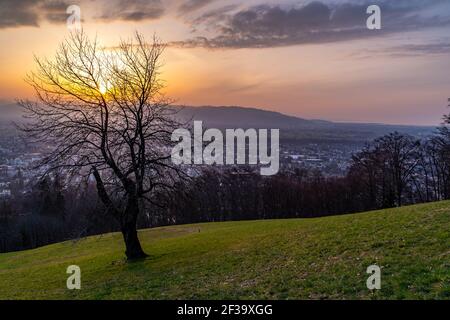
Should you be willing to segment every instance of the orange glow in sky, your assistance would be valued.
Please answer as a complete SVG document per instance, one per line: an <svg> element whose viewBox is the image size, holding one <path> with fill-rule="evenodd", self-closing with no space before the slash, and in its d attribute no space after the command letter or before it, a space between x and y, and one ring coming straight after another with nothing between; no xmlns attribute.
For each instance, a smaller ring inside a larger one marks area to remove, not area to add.
<svg viewBox="0 0 450 320"><path fill-rule="evenodd" d="M256 107L306 118L346 121L436 125L440 123L442 114L446 113L446 103L450 88L450 61L448 52L399 53L392 49L420 43L437 43L450 29L444 27L393 33L385 36L327 42L255 48L248 47L211 49L200 47L186 48L171 46L167 48L164 57L163 77L167 82L167 94L179 104L192 105L230 105ZM38 26L0 27L0 101L10 101L17 98L32 97L33 91L23 80L26 74L34 68L33 55L51 57L57 46L69 32L64 23L58 24L43 22ZM154 33L167 42L191 38L193 30L180 16L174 13L155 19L139 21L92 21L88 18L96 14L91 12L82 26L92 36L96 35L105 46L114 46L123 38L131 37L136 29L150 39ZM172 9L176 7L176 2L170 1Z"/></svg>

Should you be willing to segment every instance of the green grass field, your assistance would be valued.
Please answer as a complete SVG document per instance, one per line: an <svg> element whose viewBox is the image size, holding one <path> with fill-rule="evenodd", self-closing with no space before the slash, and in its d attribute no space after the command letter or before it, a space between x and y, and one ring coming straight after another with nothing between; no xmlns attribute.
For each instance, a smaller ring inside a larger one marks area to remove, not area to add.
<svg viewBox="0 0 450 320"><path fill-rule="evenodd" d="M0 254L0 299L417 299L450 299L450 202L435 203L360 214L314 219L284 220L216 223L159 228L140 232L142 243L150 257L144 261L127 263L124 258L121 234L111 234L84 239L77 242L67 242L18 253ZM382 267L382 289L371 293L366 287L366 268L374 263ZM66 288L66 268L70 265L81 266L82 290L70 291Z"/></svg>

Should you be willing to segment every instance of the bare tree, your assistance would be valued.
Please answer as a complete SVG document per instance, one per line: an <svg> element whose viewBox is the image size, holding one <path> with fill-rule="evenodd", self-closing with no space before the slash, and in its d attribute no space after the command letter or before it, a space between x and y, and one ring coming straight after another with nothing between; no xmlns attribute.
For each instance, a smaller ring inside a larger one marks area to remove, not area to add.
<svg viewBox="0 0 450 320"><path fill-rule="evenodd" d="M375 141L379 146L386 157L386 161L390 169L391 173L397 200L397 205L402 207L403 194L419 162L420 142L409 136L394 132Z"/></svg>
<svg viewBox="0 0 450 320"><path fill-rule="evenodd" d="M71 34L59 47L53 60L36 58L37 70L27 76L27 82L35 89L37 101L18 101L30 119L29 124L21 127L28 137L36 141L43 142L53 147L40 164L47 174L56 171L62 171L67 175L78 178L95 179L98 194L107 211L120 225L126 247L127 259L138 259L146 256L138 238L136 225L138 216L148 203L159 206L164 205L154 195L170 189L186 174L170 162L172 147L171 134L175 128L181 126L175 119L173 109L169 107L170 101L163 95L164 82L160 79L161 57L165 47L155 36L151 44L147 43L141 34L136 33L134 39L122 41L117 48L101 48L97 39L92 40L82 31Z"/></svg>
<svg viewBox="0 0 450 320"><path fill-rule="evenodd" d="M450 115L444 115L444 121L446 124L450 124ZM448 107L450 107L450 98L448 98Z"/></svg>

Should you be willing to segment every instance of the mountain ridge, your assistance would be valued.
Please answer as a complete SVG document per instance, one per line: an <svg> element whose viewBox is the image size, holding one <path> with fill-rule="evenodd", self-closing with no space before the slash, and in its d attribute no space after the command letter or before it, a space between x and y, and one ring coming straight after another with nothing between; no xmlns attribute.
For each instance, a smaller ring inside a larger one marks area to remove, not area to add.
<svg viewBox="0 0 450 320"><path fill-rule="evenodd" d="M324 120L310 120L273 111L262 110L257 108L252 108L236 106L176 106L179 110L179 117L184 120L203 121L204 127L223 129L241 128L246 129L252 128L259 129L279 129L284 131L284 137L288 136L292 138L323 140L328 140L341 137L352 140L367 141L385 134L397 131L402 133L420 137L432 134L436 127L415 125L397 125L377 123L367 123L335 122Z"/></svg>
<svg viewBox="0 0 450 320"><path fill-rule="evenodd" d="M314 119L305 119L300 117L289 115L276 111L263 110L255 107L229 106L213 106L209 105L201 106L189 106L173 105L177 112L176 117L183 121L188 121L192 120L203 121L204 128L233 129L241 128L246 129L252 128L259 129L281 129L281 137L299 140L306 139L311 140L336 140L367 141L391 132L397 131L402 133L420 137L426 136L432 134L436 127L415 125L397 125L377 123L368 123L334 122L326 120ZM3 124L22 121L21 111L15 102L0 101L0 111L2 115L0 120Z"/></svg>

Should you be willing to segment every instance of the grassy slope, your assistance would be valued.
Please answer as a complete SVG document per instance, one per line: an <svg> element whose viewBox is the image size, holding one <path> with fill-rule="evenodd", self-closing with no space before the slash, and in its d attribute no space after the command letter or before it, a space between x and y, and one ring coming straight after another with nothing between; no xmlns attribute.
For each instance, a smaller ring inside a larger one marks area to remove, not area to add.
<svg viewBox="0 0 450 320"><path fill-rule="evenodd" d="M450 201L354 215L316 219L218 223L171 227L143 231L139 234L145 249L152 256L145 261L128 264L124 261L122 239L118 233L85 239L77 243L68 242L19 253L0 254L0 299L34 299L38 298L63 299L164 299L172 298L201 299L257 299L311 299L431 298L450 299ZM365 286L367 266L375 263L382 266L382 291L370 293ZM82 291L68 291L65 287L67 265L78 264L82 270Z"/></svg>

